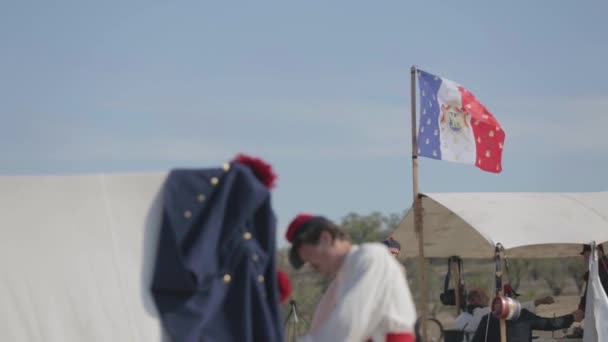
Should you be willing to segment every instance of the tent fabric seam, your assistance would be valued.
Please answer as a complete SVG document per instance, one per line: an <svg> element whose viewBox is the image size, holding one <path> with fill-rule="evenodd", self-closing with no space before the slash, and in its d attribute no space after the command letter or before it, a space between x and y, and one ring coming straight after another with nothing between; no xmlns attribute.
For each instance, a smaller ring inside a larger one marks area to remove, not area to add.
<svg viewBox="0 0 608 342"><path fill-rule="evenodd" d="M109 225L111 243L112 253L112 261L116 274L118 285L123 302L127 313L131 334L133 341L137 341L136 336L134 329L134 322L132 322L132 318L131 311L124 295L125 291L124 291L122 278L117 258L116 243L116 238L114 232L116 225L115 221L108 198L107 186L105 180L106 176L104 174L100 174L100 179L102 194L103 201L107 218Z"/></svg>

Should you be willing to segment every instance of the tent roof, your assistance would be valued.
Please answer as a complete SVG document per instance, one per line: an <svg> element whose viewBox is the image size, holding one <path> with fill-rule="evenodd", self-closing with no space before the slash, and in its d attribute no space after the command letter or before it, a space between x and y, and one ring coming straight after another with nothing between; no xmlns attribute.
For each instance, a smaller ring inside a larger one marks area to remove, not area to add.
<svg viewBox="0 0 608 342"><path fill-rule="evenodd" d="M581 244L595 241L599 243L608 241L608 192L590 192L586 193L431 193L421 194L424 211L424 253L427 258L440 258L458 255L464 258L492 258L495 244L499 243L503 245L508 257L532 258L537 257L557 257L574 256L581 251ZM392 236L402 243L402 257L418 257L418 242L413 220L413 209L410 209Z"/></svg>

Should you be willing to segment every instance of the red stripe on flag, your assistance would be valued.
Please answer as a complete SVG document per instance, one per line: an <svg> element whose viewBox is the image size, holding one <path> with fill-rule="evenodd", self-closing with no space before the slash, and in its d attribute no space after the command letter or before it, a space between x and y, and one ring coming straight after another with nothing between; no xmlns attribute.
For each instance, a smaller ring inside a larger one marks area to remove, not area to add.
<svg viewBox="0 0 608 342"><path fill-rule="evenodd" d="M502 170L502 154L505 138L505 133L496 118L487 110L485 106L478 101L473 94L461 86L459 90L462 96L462 104L463 108L471 117L471 123L476 142L476 149L477 153L475 165L482 170L499 174Z"/></svg>

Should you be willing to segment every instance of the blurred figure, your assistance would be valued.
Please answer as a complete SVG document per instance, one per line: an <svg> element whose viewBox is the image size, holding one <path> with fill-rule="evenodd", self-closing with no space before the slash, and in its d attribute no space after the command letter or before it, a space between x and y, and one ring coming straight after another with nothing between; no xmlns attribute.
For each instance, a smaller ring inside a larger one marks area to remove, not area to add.
<svg viewBox="0 0 608 342"><path fill-rule="evenodd" d="M570 314L559 317L551 318L540 317L527 310L522 308L519 318L515 320L506 320L506 329L507 341L512 342L529 342L533 341L532 334L532 330L554 331L569 328L573 322L581 322L584 314L581 310L577 310ZM486 314L481 321L471 342L500 341L500 321L492 314ZM486 326L487 328L487 337L486 334Z"/></svg>
<svg viewBox="0 0 608 342"><path fill-rule="evenodd" d="M401 248L400 244L398 241L394 240L392 236L382 242L384 244L388 247L390 253L395 257L399 255Z"/></svg>
<svg viewBox="0 0 608 342"><path fill-rule="evenodd" d="M466 310L459 315L456 319L455 325L456 329L462 330L469 333L473 333L477 330L482 318L490 312L489 301L491 300L483 289L478 288L469 291L468 298L467 297L468 303ZM540 305L554 303L554 298L550 296L546 296L532 301L522 302L522 309L526 309L532 313L536 313L536 307ZM513 290L510 284L505 284L504 289L505 295L515 298L519 296L519 294Z"/></svg>
<svg viewBox="0 0 608 342"><path fill-rule="evenodd" d="M364 243L360 245L353 245L348 238L346 230L320 215L300 214L294 218L287 230L286 239L292 244L289 254L290 263L297 269L307 264L319 274L334 278L321 299L314 314L309 333L300 340L301 342L368 341L396 341L415 342L414 326L416 319L416 311L406 277L398 261L387 253L384 245L377 243Z"/></svg>
<svg viewBox="0 0 608 342"><path fill-rule="evenodd" d="M512 342L533 342L532 330L554 331L569 328L573 322L581 322L584 316L584 312L580 310L576 310L570 314L558 317L550 318L540 317L530 310L530 302L521 303L521 313L517 319L505 320L507 341ZM481 320L471 342L500 341L500 320L492 314L488 312ZM503 287L503 292L507 297L520 296L511 287L509 283ZM546 304L548 302L553 303L553 297L545 297L533 302L531 309L534 310L536 303Z"/></svg>

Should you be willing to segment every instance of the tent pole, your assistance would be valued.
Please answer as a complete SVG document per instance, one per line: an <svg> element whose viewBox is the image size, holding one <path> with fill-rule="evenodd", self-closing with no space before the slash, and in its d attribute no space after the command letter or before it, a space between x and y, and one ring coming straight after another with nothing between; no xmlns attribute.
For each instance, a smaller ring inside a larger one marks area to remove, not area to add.
<svg viewBox="0 0 608 342"><path fill-rule="evenodd" d="M461 291L461 277L459 265L460 265L460 258L458 257L457 261L458 262L453 265L453 270L454 278L453 278L455 293L455 297L456 315L458 316L461 312L461 295L460 297Z"/></svg>
<svg viewBox="0 0 608 342"><path fill-rule="evenodd" d="M503 278L504 273L502 270L502 260L500 256L500 253L502 249L502 244L498 243L495 247L495 266L496 270L495 273L496 281L495 279L496 287L496 296L502 297L504 295L503 290L503 284L504 276ZM501 342L507 342L506 331L506 322L504 318L499 318L499 324L500 330ZM493 308L490 308L490 316L492 313Z"/></svg>
<svg viewBox="0 0 608 342"><path fill-rule="evenodd" d="M411 66L411 113L412 159L413 198L414 220L415 229L418 239L418 243L419 255L418 259L419 263L419 279L420 299L418 304L421 310L422 341L427 341L427 321L428 315L427 298L425 276L424 246L423 235L423 216L421 199L419 195L418 176L417 130L416 119L416 66Z"/></svg>

